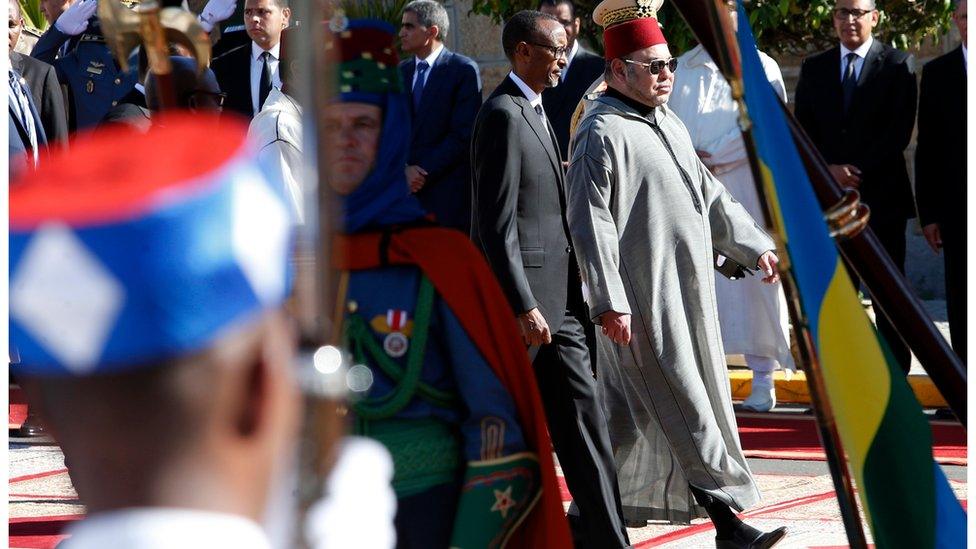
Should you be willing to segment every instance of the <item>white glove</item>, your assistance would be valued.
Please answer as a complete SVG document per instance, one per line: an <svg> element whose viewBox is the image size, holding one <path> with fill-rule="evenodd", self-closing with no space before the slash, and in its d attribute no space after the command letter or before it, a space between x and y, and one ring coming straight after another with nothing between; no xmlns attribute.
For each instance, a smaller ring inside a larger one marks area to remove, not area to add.
<svg viewBox="0 0 976 549"><path fill-rule="evenodd" d="M61 32L70 36L75 36L80 34L87 29L89 19L95 14L98 5L97 0L76 0L58 17L55 23L55 27Z"/></svg>
<svg viewBox="0 0 976 549"><path fill-rule="evenodd" d="M209 33L216 24L229 18L234 12L236 8L236 0L209 0L199 17L199 21L204 30Z"/></svg>

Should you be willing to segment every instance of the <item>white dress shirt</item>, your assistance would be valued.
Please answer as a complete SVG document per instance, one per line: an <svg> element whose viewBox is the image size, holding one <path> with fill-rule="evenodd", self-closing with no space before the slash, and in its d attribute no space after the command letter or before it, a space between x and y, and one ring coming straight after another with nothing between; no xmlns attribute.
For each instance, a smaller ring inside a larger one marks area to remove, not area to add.
<svg viewBox="0 0 976 549"><path fill-rule="evenodd" d="M415 64L413 78L410 88L411 91L416 84L419 76L417 69L418 64L422 61L426 61L428 66L423 78L423 82L420 83L421 87L425 87L435 62L443 50L444 48L443 44L437 43L436 44L430 55L422 59L416 56L414 60Z"/></svg>
<svg viewBox="0 0 976 549"><path fill-rule="evenodd" d="M873 36L869 36L867 40L859 47L855 50L851 50L842 44L840 46L840 79L843 83L847 68L847 55L854 52L857 56L854 61L855 80L859 80L860 75L867 55L874 41Z"/></svg>
<svg viewBox="0 0 976 549"><path fill-rule="evenodd" d="M542 113L541 118L544 126L549 133L549 127L543 106L542 105L542 94L537 94L521 79L512 71L508 75L515 83L528 100L533 109L542 109Z"/></svg>
<svg viewBox="0 0 976 549"><path fill-rule="evenodd" d="M250 81L253 112L257 114L260 110L258 103L263 62L261 56L265 51L254 42L252 40L251 45ZM269 50L271 57L269 61L269 66L272 76L272 88L281 89L282 85L279 68L280 54L280 42Z"/></svg>

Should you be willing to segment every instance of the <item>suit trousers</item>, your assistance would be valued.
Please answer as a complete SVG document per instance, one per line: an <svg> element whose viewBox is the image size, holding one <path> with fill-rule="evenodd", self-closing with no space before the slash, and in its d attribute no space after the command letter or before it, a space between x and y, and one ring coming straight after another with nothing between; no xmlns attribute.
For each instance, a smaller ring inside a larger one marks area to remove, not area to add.
<svg viewBox="0 0 976 549"><path fill-rule="evenodd" d="M942 231L943 249L945 261L945 279L947 311L952 347L965 366L966 362L967 318L967 254L965 230L964 225L958 232L950 229Z"/></svg>
<svg viewBox="0 0 976 549"><path fill-rule="evenodd" d="M582 549L620 548L630 546L623 521L614 458L611 447L606 416L596 397L596 386L590 360L590 350L582 322L568 309L560 327L550 327L553 343L529 349L551 436L558 459L579 515L571 513L569 519L576 547Z"/></svg>
<svg viewBox="0 0 976 549"><path fill-rule="evenodd" d="M901 274L905 274L906 242L905 234L906 228L906 219L888 219L882 216L872 215L869 221L869 226ZM880 307L875 305L874 309L878 331L887 345L893 358L907 376L911 366L911 354L910 350ZM855 273L853 269L845 260L845 264L856 290L860 287L860 279ZM877 302L872 295L873 304Z"/></svg>

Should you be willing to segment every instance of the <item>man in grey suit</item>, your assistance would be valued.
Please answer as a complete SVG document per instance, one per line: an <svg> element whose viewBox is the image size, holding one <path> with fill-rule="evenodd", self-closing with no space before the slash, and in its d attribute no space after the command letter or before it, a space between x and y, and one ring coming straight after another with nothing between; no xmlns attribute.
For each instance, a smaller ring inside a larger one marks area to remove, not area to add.
<svg viewBox="0 0 976 549"><path fill-rule="evenodd" d="M484 104L476 121L472 144L473 188L472 239L484 253L518 318L518 322L534 366L553 443L577 509L570 509L570 521L576 546L590 548L623 547L629 544L623 521L605 414L597 399L583 322L587 322L578 268L568 231L562 159L542 105L542 90L559 84L567 50L566 33L556 18L536 11L521 11L508 20L503 31L503 47L514 68Z"/></svg>
<svg viewBox="0 0 976 549"><path fill-rule="evenodd" d="M477 64L469 58L447 49L443 44L449 29L448 13L441 4L433 0L414 0L404 7L399 35L403 51L412 55L401 62L399 69L412 100L411 137L407 171L408 183L425 209L434 215L439 224L469 233L470 221L470 144L474 121L482 102L481 81Z"/></svg>
<svg viewBox="0 0 976 549"><path fill-rule="evenodd" d="M568 144L570 140L570 125L573 114L583 96L596 79L601 78L604 72L605 62L603 58L584 48L577 40L581 24L573 0L540 0L538 9L555 17L563 27L567 36L567 63L562 73L560 84L543 92L543 106L555 132L561 155L564 160L568 160Z"/></svg>

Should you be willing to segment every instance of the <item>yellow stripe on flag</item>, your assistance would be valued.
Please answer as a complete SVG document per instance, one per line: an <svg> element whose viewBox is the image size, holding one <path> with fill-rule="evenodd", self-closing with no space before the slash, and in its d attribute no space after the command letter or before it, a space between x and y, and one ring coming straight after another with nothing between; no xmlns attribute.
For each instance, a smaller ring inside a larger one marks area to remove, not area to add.
<svg viewBox="0 0 976 549"><path fill-rule="evenodd" d="M832 280L825 293L821 308L818 346L827 391L830 396L832 409L858 484L864 486L864 467L868 451L884 417L890 396L890 371L876 335L858 299L843 263L838 261ZM870 520L867 498L861 497L866 514Z"/></svg>

